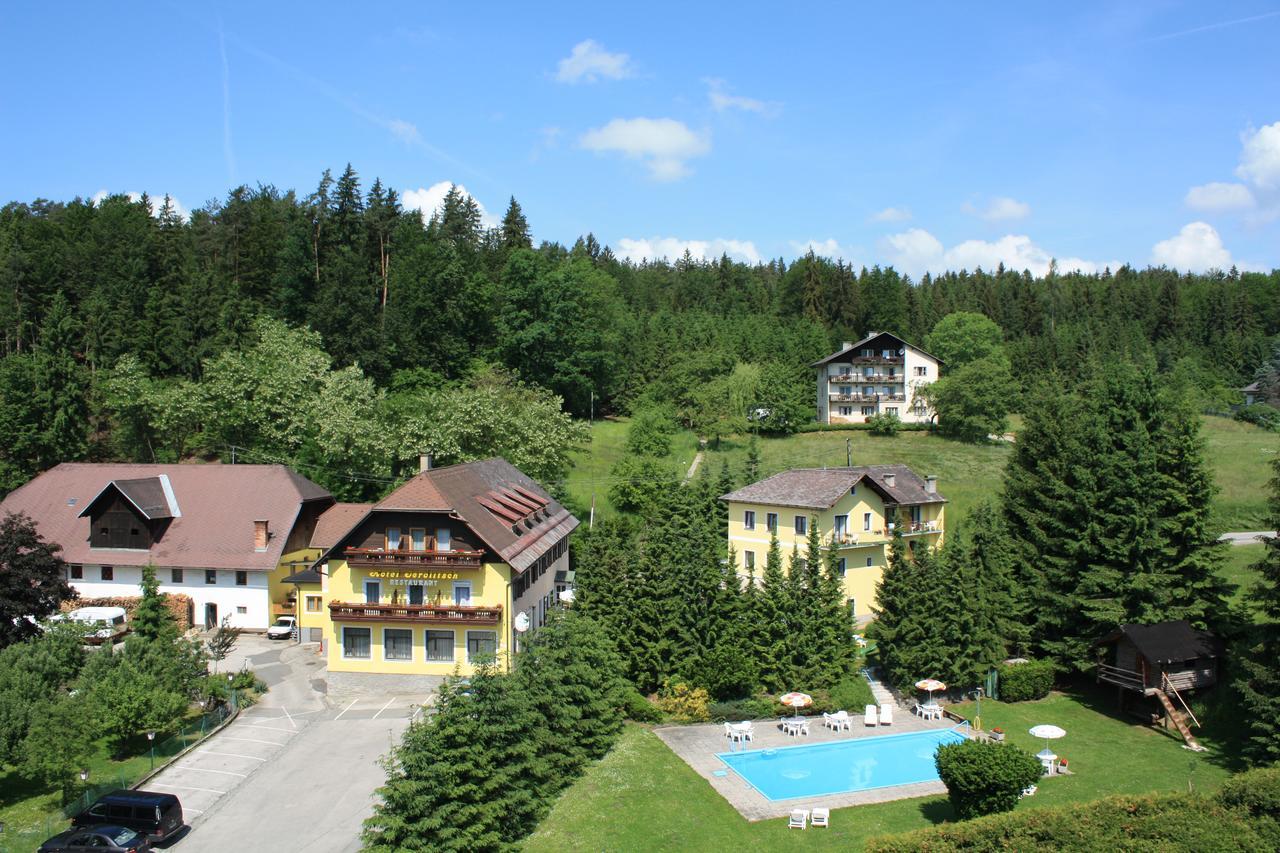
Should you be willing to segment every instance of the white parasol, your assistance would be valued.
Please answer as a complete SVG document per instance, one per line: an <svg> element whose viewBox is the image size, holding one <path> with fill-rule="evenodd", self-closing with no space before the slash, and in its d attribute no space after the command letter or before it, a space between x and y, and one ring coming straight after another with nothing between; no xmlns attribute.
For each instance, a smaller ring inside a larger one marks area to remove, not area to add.
<svg viewBox="0 0 1280 853"><path fill-rule="evenodd" d="M1048 741L1052 739L1058 739L1064 737L1066 733L1062 728L1052 725L1046 724L1042 724L1031 728L1029 732L1033 737L1040 738L1045 740L1045 749L1038 753L1038 757L1052 760L1057 758L1048 745Z"/></svg>

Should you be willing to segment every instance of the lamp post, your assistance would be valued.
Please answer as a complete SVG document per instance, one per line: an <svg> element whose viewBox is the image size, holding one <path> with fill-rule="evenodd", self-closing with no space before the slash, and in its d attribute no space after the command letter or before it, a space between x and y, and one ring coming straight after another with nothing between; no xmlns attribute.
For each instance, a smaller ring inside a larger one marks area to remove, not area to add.
<svg viewBox="0 0 1280 853"><path fill-rule="evenodd" d="M148 730L146 735L149 742L150 758L150 765L152 772L154 769L154 740L157 733L153 730Z"/></svg>

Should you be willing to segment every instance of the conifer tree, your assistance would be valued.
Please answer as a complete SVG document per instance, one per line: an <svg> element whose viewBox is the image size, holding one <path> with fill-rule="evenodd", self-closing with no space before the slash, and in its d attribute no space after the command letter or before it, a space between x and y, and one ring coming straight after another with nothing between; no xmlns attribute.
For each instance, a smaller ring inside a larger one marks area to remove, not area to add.
<svg viewBox="0 0 1280 853"><path fill-rule="evenodd" d="M786 681L791 677L789 647L793 603L787 577L783 570L780 547L775 531L771 536L760 588L755 600L757 611L754 621L757 628L755 656L759 663L762 683L767 689L775 691L785 689Z"/></svg>
<svg viewBox="0 0 1280 853"><path fill-rule="evenodd" d="M744 469L745 482L749 484L753 483L760 479L760 456L757 436L753 433L749 440Z"/></svg>
<svg viewBox="0 0 1280 853"><path fill-rule="evenodd" d="M1023 619L1025 611L1020 589L1014 576L1013 554L1003 517L994 502L985 499L971 509L964 526L952 531L943 550L950 553L954 583L959 590L969 590L968 601L974 621L970 642L979 663L992 665L1006 658L1012 649L1021 649L1028 633Z"/></svg>
<svg viewBox="0 0 1280 853"><path fill-rule="evenodd" d="M1256 765L1280 763L1280 663L1277 659L1277 651L1280 647L1280 533L1264 538L1264 554L1254 566L1261 578L1249 592L1249 599L1262 612L1264 619L1247 637L1243 655L1237 656L1241 673L1234 685L1241 697L1244 712L1241 716L1248 735L1243 751L1247 760ZM1273 476L1269 484L1268 527L1280 532L1280 460L1272 460Z"/></svg>
<svg viewBox="0 0 1280 853"><path fill-rule="evenodd" d="M503 251L507 252L519 248L532 249L532 242L528 224L521 207L512 195L500 226L500 244Z"/></svg>

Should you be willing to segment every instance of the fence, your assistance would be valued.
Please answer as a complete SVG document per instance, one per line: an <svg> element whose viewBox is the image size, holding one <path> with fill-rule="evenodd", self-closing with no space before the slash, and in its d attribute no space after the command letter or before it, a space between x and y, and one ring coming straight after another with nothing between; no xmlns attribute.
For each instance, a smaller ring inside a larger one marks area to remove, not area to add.
<svg viewBox="0 0 1280 853"><path fill-rule="evenodd" d="M131 788L171 761L185 750L201 741L231 715L232 708L224 704L182 727L177 733L155 743L152 752L155 761L145 770L127 776L121 772L106 780L90 780L81 794L58 810L22 827L3 827L0 831L0 851L7 853L27 853L38 848L44 840L67 829L70 819L86 809L101 796L115 790Z"/></svg>

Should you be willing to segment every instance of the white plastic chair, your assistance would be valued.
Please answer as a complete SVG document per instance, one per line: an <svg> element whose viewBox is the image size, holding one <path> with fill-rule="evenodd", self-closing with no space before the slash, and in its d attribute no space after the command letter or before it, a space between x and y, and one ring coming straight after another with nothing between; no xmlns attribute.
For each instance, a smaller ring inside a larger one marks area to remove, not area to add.
<svg viewBox="0 0 1280 853"><path fill-rule="evenodd" d="M877 707L874 705L866 705L864 713L864 725L872 727L877 726Z"/></svg>
<svg viewBox="0 0 1280 853"><path fill-rule="evenodd" d="M812 811L812 825L816 827L820 826L825 827L829 827L829 808L814 808Z"/></svg>
<svg viewBox="0 0 1280 853"><path fill-rule="evenodd" d="M788 829L807 829L810 811L802 809L795 809L791 812Z"/></svg>

